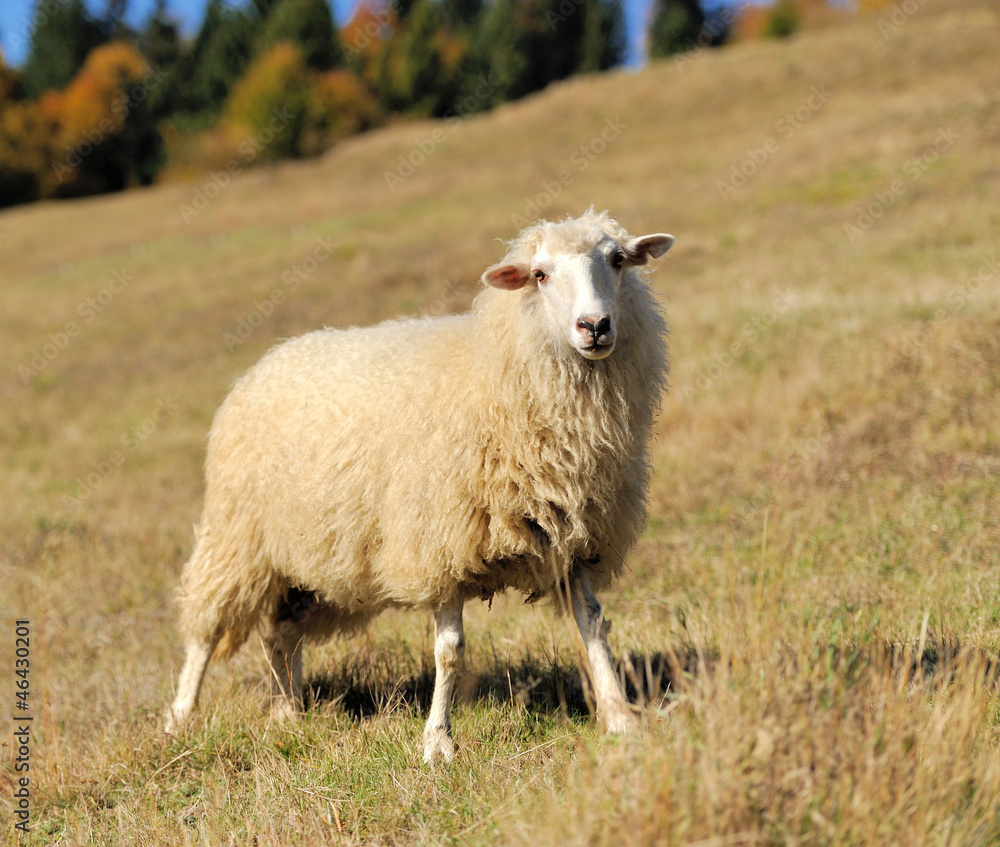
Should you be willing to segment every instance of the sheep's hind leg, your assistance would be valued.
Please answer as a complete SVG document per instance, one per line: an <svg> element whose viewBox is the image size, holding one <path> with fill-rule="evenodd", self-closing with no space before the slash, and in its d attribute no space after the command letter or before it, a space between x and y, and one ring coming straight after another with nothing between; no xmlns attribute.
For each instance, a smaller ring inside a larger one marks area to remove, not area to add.
<svg viewBox="0 0 1000 847"><path fill-rule="evenodd" d="M292 719L303 711L302 676L302 659L303 623L318 607L315 594L293 587L280 602L271 631L264 644L270 664L270 681L271 687L270 706L272 716L280 720Z"/></svg>
<svg viewBox="0 0 1000 847"><path fill-rule="evenodd" d="M424 761L430 763L439 758L450 761L454 758L455 748L451 733L450 706L455 684L463 663L465 644L462 616L464 602L459 599L445 605L435 612L435 662L436 672L433 696L430 711L423 735L424 741Z"/></svg>
<svg viewBox="0 0 1000 847"><path fill-rule="evenodd" d="M187 643L185 661L179 679L177 693L173 702L168 708L164 728L167 733L176 734L195 708L208 663L219 639L217 637L204 640L192 640Z"/></svg>
<svg viewBox="0 0 1000 847"><path fill-rule="evenodd" d="M296 626L286 623L275 627L264 642L270 663L270 681L271 685L270 710L272 717L281 720L293 719L303 710L302 679L301 636Z"/></svg>
<svg viewBox="0 0 1000 847"><path fill-rule="evenodd" d="M573 613L585 645L591 672L591 679L597 704L597 718L604 723L606 731L611 734L627 734L633 731L637 725L621 687L614 666L613 658L605 636L606 626L601 606L595 596L585 575L579 574L572 578L571 589Z"/></svg>

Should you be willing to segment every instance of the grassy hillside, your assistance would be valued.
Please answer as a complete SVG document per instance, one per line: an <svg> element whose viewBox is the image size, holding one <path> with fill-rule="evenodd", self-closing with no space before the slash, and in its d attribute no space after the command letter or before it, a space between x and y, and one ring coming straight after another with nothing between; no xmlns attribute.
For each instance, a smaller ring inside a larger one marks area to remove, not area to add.
<svg viewBox="0 0 1000 847"><path fill-rule="evenodd" d="M1000 71L995 3L928 1L897 27L870 18L784 43L754 43L662 62L640 72L577 79L483 117L389 128L345 143L320 161L0 213L0 556L3 690L14 700L14 619L31 619L31 843L486 844L1000 844L1000 702L993 665L1000 649ZM364 636L306 650L305 665L313 702L299 727L269 726L259 690L265 664L258 645L212 668L192 730L176 741L157 730L181 661L172 597L201 507L205 433L230 383L276 341L313 328L464 309L522 217L575 215L591 204L607 209L633 232L672 231L678 241L652 277L672 325L672 386L656 428L650 526L606 606L626 674L649 723L640 739L601 740L587 713L565 621L514 596L467 608L468 665L455 712L458 757L433 771L420 764L420 735L433 669L431 621L426 613L387 614ZM5 747L0 804L14 803L13 747Z"/></svg>

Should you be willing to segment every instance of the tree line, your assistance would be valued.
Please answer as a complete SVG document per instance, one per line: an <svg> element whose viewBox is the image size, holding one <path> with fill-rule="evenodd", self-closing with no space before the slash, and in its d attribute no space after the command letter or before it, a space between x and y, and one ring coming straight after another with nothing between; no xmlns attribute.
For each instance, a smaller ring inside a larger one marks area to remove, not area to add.
<svg viewBox="0 0 1000 847"><path fill-rule="evenodd" d="M527 95L575 74L603 71L622 63L627 45L621 0L363 0L342 30L334 23L327 0L209 0L201 26L193 38L183 39L166 0L159 0L139 29L127 24L128 0L107 0L101 14L91 14L81 0L38 0L33 15L20 34L31 46L21 69L0 65L0 206L47 197L79 196L150 183L167 168L175 172L317 154L341 138L398 117L466 116ZM658 0L648 35L651 57L725 43L731 24L723 7L706 13L699 0Z"/></svg>

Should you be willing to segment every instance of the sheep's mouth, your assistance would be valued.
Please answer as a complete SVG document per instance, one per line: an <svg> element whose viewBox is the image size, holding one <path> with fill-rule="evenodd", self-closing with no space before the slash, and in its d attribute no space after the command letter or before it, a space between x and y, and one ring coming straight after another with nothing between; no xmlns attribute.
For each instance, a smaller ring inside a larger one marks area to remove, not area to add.
<svg viewBox="0 0 1000 847"><path fill-rule="evenodd" d="M590 345L577 348L584 357L593 360L597 360L605 358L611 354L615 346L615 340L605 344L594 343Z"/></svg>

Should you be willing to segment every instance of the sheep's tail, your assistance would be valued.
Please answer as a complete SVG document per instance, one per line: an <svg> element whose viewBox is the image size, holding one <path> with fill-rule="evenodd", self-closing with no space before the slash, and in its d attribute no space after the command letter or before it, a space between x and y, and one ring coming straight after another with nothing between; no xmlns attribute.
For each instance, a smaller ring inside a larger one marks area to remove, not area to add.
<svg viewBox="0 0 1000 847"><path fill-rule="evenodd" d="M277 584L275 576L260 553L239 544L232 550L226 549L223 539L213 538L209 532L200 529L194 552L184 569L179 597L181 609L180 627L187 640L216 645L213 657L225 657L234 653L258 627L273 606Z"/></svg>

